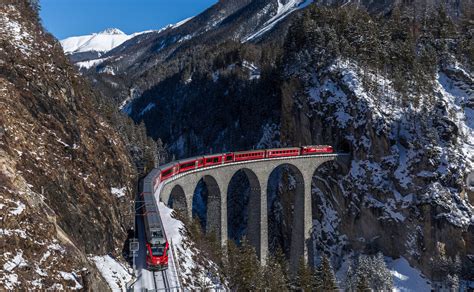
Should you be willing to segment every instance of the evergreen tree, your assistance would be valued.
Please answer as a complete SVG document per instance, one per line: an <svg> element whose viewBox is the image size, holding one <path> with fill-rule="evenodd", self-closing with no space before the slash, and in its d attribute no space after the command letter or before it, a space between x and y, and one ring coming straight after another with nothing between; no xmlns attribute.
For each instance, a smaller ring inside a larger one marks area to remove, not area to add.
<svg viewBox="0 0 474 292"><path fill-rule="evenodd" d="M295 279L295 287L297 290L306 291L311 291L311 290L313 286L313 279L311 270L307 264L306 265L305 261L303 257L301 257L299 262L298 271Z"/></svg>
<svg viewBox="0 0 474 292"><path fill-rule="evenodd" d="M333 291L338 290L337 281L334 272L327 256L323 254L321 265L321 287L323 291Z"/></svg>
<svg viewBox="0 0 474 292"><path fill-rule="evenodd" d="M275 256L271 256L267 259L267 263L264 269L263 276L263 288L272 291L288 291L288 283L287 274L277 258Z"/></svg>
<svg viewBox="0 0 474 292"><path fill-rule="evenodd" d="M351 271L348 271L346 282L346 289L348 285L349 286L354 287L356 282L358 288L362 279L366 282L368 287L374 290L381 290L379 291L391 290L393 287L393 280L392 276L385 263L384 258L382 253L379 253L375 256L359 255L357 261L354 275L353 267L351 267Z"/></svg>
<svg viewBox="0 0 474 292"><path fill-rule="evenodd" d="M319 266L314 268L313 270L312 277L313 291L323 291L322 288L322 282L321 269L321 265Z"/></svg>
<svg viewBox="0 0 474 292"><path fill-rule="evenodd" d="M391 291L393 288L393 278L391 273L388 269L385 262L383 255L380 251L376 256L373 261L373 274L374 274L372 287L377 290L387 290Z"/></svg>
<svg viewBox="0 0 474 292"><path fill-rule="evenodd" d="M357 287L356 291L359 292L370 292L371 290L369 284L365 275L361 275L358 280Z"/></svg>
<svg viewBox="0 0 474 292"><path fill-rule="evenodd" d="M357 288L358 280L356 272L353 266L353 262L351 261L349 264L348 269L346 273L345 285L345 289L348 291L355 291Z"/></svg>

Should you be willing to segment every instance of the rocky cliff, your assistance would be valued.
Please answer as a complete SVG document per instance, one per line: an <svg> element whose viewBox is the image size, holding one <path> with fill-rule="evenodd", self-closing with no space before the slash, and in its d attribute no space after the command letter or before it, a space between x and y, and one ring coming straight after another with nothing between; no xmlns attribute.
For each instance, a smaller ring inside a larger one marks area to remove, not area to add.
<svg viewBox="0 0 474 292"><path fill-rule="evenodd" d="M338 267L347 251L371 252L382 250L384 254L395 258L404 257L433 281L444 281L455 269L462 279L473 279L474 210L471 192L465 178L474 170L474 113L472 105L474 89L472 69L472 46L465 46L468 35L462 35L463 23L454 24L443 12L433 14L429 20L433 25L426 25L410 33L411 24L395 15L386 20L376 20L364 12L351 10L330 10L313 7L290 30L285 55L286 63L284 71L287 80L283 86L281 136L284 143L291 144L329 143L352 154L352 162L348 170L329 165L317 171L314 177L314 239L319 253L335 254L334 263ZM354 38L367 40L358 44ZM456 260L463 263L454 269ZM454 40L446 35L458 35Z"/></svg>
<svg viewBox="0 0 474 292"><path fill-rule="evenodd" d="M64 56L59 43L41 27L37 14L26 1L4 1L0 7L0 150L1 154L0 193L1 231L0 285L7 289L90 289L104 292L108 287L86 255L107 253L120 254L128 222L128 200L133 192L133 182L135 171L121 138L107 121L98 114L100 110L96 95Z"/></svg>

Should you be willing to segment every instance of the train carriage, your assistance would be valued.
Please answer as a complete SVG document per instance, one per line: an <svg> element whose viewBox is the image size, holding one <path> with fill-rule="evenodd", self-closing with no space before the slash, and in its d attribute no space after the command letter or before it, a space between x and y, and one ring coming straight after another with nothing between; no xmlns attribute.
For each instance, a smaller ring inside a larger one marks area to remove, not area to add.
<svg viewBox="0 0 474 292"><path fill-rule="evenodd" d="M177 163L179 166L179 173L181 173L192 170L200 168L204 166L204 158L202 157L194 157L190 158L178 161Z"/></svg>
<svg viewBox="0 0 474 292"><path fill-rule="evenodd" d="M266 157L268 158L287 157L295 156L299 156L301 152L301 149L297 147L292 147L288 148L281 148L267 149L266 152Z"/></svg>
<svg viewBox="0 0 474 292"><path fill-rule="evenodd" d="M204 161L204 165L205 167L222 164L224 162L225 154L215 154L213 155L208 155L203 157Z"/></svg>
<svg viewBox="0 0 474 292"><path fill-rule="evenodd" d="M164 270L168 268L168 256L169 246L156 203L153 193L143 192L142 195L142 199L144 204L143 209L143 214L145 226L146 244L146 258L147 268L150 270Z"/></svg>
<svg viewBox="0 0 474 292"><path fill-rule="evenodd" d="M224 163L229 163L234 162L234 153L227 153L223 154Z"/></svg>
<svg viewBox="0 0 474 292"><path fill-rule="evenodd" d="M160 167L160 181L163 181L173 176L178 173L179 173L179 164L175 162L171 163L169 163Z"/></svg>
<svg viewBox="0 0 474 292"><path fill-rule="evenodd" d="M254 160L261 159L265 158L265 150L251 150L253 151L248 151L234 152L234 160L235 162L242 161Z"/></svg>

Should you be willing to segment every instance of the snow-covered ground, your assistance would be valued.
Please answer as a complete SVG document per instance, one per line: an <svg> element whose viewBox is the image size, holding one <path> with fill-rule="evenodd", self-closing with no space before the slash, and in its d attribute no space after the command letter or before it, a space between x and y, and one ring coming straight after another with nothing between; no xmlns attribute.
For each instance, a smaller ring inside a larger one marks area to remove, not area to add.
<svg viewBox="0 0 474 292"><path fill-rule="evenodd" d="M107 255L105 256L95 256L91 258L93 260L104 279L106 280L110 288L114 291L126 291L126 285L132 278L131 274L127 270L124 266L109 256Z"/></svg>
<svg viewBox="0 0 474 292"><path fill-rule="evenodd" d="M199 282L211 288L213 287L220 286L219 280L206 273L206 270L194 261L194 257L198 252L196 249L189 245L189 241L184 234L184 224L180 221L174 218L172 214L174 210L168 208L164 203L160 202L158 204L161 216L168 240L172 246L173 255L176 268L176 276L182 280L187 279L187 283L194 282ZM186 288L198 289L198 287L188 287ZM196 271L200 271L197 274Z"/></svg>
<svg viewBox="0 0 474 292"><path fill-rule="evenodd" d="M400 291L404 292L413 291L431 291L431 286L427 280L421 275L420 271L410 266L407 260L403 258L396 259L386 258L387 265L393 277L394 287L393 291Z"/></svg>

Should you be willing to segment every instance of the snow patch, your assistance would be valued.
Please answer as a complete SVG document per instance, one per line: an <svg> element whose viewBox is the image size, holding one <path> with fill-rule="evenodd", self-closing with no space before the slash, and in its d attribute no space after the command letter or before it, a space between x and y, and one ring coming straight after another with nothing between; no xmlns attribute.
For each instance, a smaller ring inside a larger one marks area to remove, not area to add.
<svg viewBox="0 0 474 292"><path fill-rule="evenodd" d="M296 10L301 9L307 6L313 2L313 0L289 0L286 4L281 3L281 0L277 0L278 4L278 8L276 14L266 22L261 29L247 37L242 42L247 42L257 38L261 36L272 29L275 25L283 20L290 14Z"/></svg>
<svg viewBox="0 0 474 292"><path fill-rule="evenodd" d="M241 66L249 70L249 78L250 80L259 79L261 74L260 69L253 63L244 60Z"/></svg>
<svg viewBox="0 0 474 292"><path fill-rule="evenodd" d="M19 201L18 201L14 203L18 204L16 205L18 206L14 209L10 211L10 214L14 215L17 216L15 215L20 215L24 210L26 206L24 205L26 204L24 204Z"/></svg>
<svg viewBox="0 0 474 292"><path fill-rule="evenodd" d="M29 55L31 51L31 46L34 39L22 26L21 24L14 20L8 18L6 14L2 14L0 17L0 33L9 35L8 39L11 43L21 51L24 55Z"/></svg>
<svg viewBox="0 0 474 292"><path fill-rule="evenodd" d="M3 266L3 270L6 271L10 272L16 268L19 267L29 266L28 265L26 261L23 257L23 253L24 252L20 251L13 257L13 259L7 261Z"/></svg>
<svg viewBox="0 0 474 292"><path fill-rule="evenodd" d="M108 255L104 256L95 256L91 258L100 272L103 277L107 282L110 288L114 291L126 291L126 284L131 281L132 277L125 267Z"/></svg>
<svg viewBox="0 0 474 292"><path fill-rule="evenodd" d="M406 259L402 257L394 260L390 258L386 258L387 265L393 277L394 283L394 287L393 291L399 292L420 291L431 291L431 286L427 280L424 277L420 271L415 268L411 267Z"/></svg>
<svg viewBox="0 0 474 292"><path fill-rule="evenodd" d="M68 281L73 281L75 284L75 286L71 288L72 287L68 287L69 289L78 290L83 288L83 286L77 281L77 277L75 273L74 272L70 273L61 271L59 273L63 279L67 280Z"/></svg>
<svg viewBox="0 0 474 292"><path fill-rule="evenodd" d="M124 197L126 194L126 187L119 188L111 187L111 193L117 197L118 198Z"/></svg>
<svg viewBox="0 0 474 292"><path fill-rule="evenodd" d="M75 63L75 65L79 67L81 69L89 69L93 67L95 67L102 63L109 58L101 58L97 59L85 61Z"/></svg>

